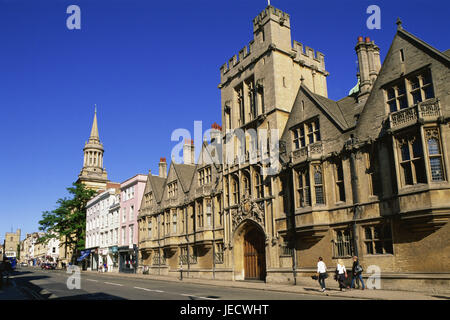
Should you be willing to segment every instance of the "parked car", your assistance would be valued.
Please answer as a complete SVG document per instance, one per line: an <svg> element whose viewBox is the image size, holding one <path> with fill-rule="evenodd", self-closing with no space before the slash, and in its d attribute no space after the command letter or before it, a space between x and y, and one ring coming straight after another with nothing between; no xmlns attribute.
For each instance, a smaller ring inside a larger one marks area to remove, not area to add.
<svg viewBox="0 0 450 320"><path fill-rule="evenodd" d="M42 269L47 270L54 270L56 269L56 265L52 263L42 263L41 266Z"/></svg>
<svg viewBox="0 0 450 320"><path fill-rule="evenodd" d="M21 261L20 266L25 267L29 265L25 262L22 262Z"/></svg>

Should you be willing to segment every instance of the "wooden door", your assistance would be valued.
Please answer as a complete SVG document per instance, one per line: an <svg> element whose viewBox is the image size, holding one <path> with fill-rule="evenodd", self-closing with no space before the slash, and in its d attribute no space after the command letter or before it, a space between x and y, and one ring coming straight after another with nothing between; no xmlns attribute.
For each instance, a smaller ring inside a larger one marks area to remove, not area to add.
<svg viewBox="0 0 450 320"><path fill-rule="evenodd" d="M246 234L244 238L244 265L245 279L264 280L265 278L265 250L264 237L258 230L254 229Z"/></svg>

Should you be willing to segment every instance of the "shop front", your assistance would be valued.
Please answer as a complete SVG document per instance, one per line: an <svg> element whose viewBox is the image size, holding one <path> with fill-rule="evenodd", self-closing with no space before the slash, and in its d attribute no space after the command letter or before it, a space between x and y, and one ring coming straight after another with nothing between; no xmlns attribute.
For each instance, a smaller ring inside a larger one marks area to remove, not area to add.
<svg viewBox="0 0 450 320"><path fill-rule="evenodd" d="M119 271L119 266L118 268L119 262L118 264L119 256L118 246L111 246L113 247L109 247L108 256L108 271L117 272Z"/></svg>
<svg viewBox="0 0 450 320"><path fill-rule="evenodd" d="M118 248L119 254L119 272L128 273L136 273L136 272L138 265L137 261L138 253L138 247L135 245L131 246L123 246Z"/></svg>

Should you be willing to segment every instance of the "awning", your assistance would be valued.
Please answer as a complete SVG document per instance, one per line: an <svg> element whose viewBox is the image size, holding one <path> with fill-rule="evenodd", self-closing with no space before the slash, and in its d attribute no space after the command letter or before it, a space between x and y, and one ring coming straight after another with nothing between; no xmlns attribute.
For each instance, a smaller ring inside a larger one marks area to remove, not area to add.
<svg viewBox="0 0 450 320"><path fill-rule="evenodd" d="M76 260L78 261L82 261L84 259L88 256L89 256L90 252L90 249L82 251L81 252L81 256Z"/></svg>

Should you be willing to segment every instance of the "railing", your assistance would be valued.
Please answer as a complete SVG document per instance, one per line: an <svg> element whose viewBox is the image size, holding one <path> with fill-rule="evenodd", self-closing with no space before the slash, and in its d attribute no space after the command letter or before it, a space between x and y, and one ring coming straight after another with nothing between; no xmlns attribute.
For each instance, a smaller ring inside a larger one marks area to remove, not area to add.
<svg viewBox="0 0 450 320"><path fill-rule="evenodd" d="M185 253L184 255L180 255L179 258L180 262L184 265L187 265L188 263L188 257ZM197 256L191 255L189 255L190 261L189 259L189 264L196 264L197 262Z"/></svg>
<svg viewBox="0 0 450 320"><path fill-rule="evenodd" d="M400 110L389 114L390 126L391 129L400 129L411 125L416 123L420 120L427 120L431 121L435 120L442 115L438 99L434 98L417 104L411 107Z"/></svg>
<svg viewBox="0 0 450 320"><path fill-rule="evenodd" d="M153 258L153 265L165 265L166 263L166 258L164 256L156 255Z"/></svg>
<svg viewBox="0 0 450 320"><path fill-rule="evenodd" d="M282 246L281 248L281 252L280 256L292 256L294 252L294 249L287 246Z"/></svg>

